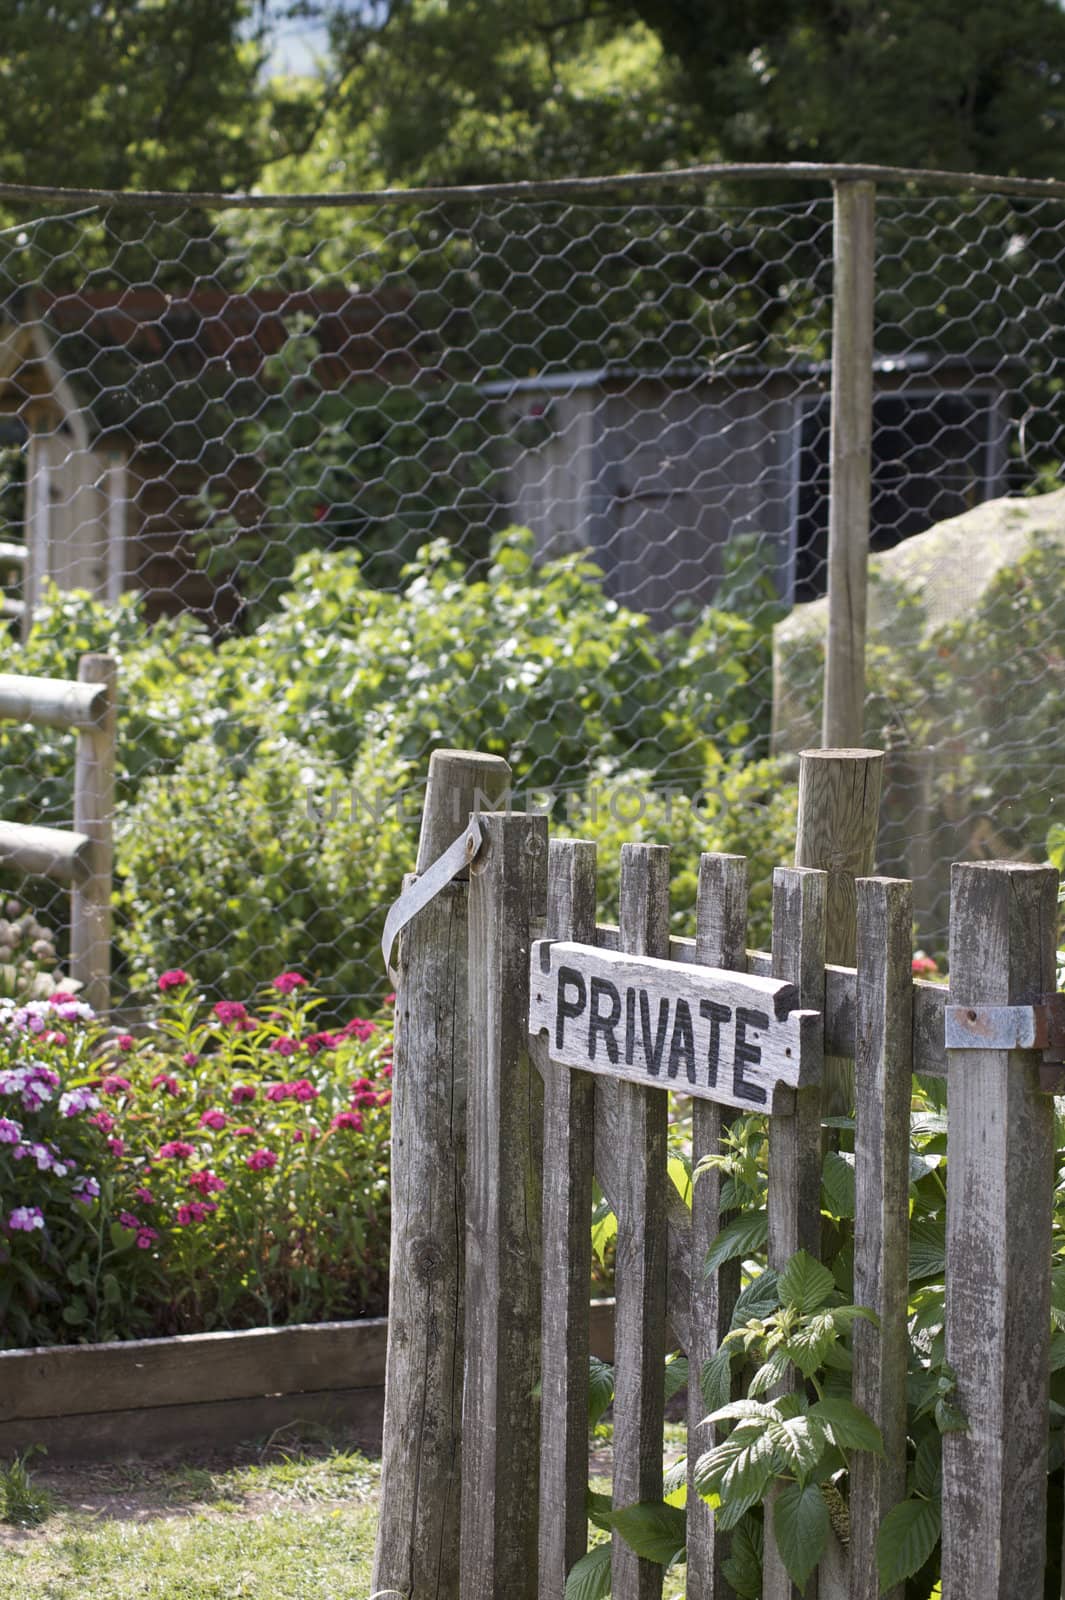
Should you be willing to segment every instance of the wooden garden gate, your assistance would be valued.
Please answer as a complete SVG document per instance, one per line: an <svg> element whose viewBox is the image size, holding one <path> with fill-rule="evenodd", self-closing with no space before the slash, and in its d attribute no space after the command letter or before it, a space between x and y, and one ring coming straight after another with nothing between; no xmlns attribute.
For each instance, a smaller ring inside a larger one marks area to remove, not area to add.
<svg viewBox="0 0 1065 1600"><path fill-rule="evenodd" d="M910 1075L946 1077L949 1101L947 1351L968 1428L943 1439L943 1594L946 1600L1039 1600L1045 1563L1051 1236L1055 1165L1053 1098L1061 1074L1054 989L1057 874L1048 868L996 862L954 866L949 989L912 979L910 884L871 876L881 758L873 752L818 752L802 758L798 860L820 851L827 867L779 867L774 874L772 951L747 950L747 862L739 856L702 856L693 939L670 935L668 846L623 846L618 925L596 925L596 847L549 836L546 816L484 809L506 793L510 772L496 759L445 751L433 756L417 866L423 876L470 819L463 852L470 866L424 902L402 936L395 1079L392 1282L381 1513L373 1591L424 1600L561 1600L567 1572L587 1548L590 1221L593 1173L617 1215L613 1504L621 1506L662 1497L663 1366L668 1347L685 1350L694 1375L727 1333L740 1282L737 1261L705 1274L706 1250L724 1221L716 1171L698 1178L689 1211L667 1178L667 1088L692 1096L694 1159L716 1151L731 1116L755 1108L769 1117L768 1257L779 1268L799 1248L819 1253L824 1062L854 1061L856 1199L854 1301L876 1311L880 1326L855 1326L853 1398L881 1427L884 1458L856 1452L851 1473L849 1546L834 1543L805 1594L871 1600L879 1593L874 1548L879 1521L905 1493ZM724 1600L723 1544L706 1503L688 1494L688 1600ZM614 1538L614 1600L649 1600L662 1594L662 1570ZM790 1600L794 1589L767 1533L762 1600ZM689 1460L713 1443L697 1382L690 1384ZM854 958L840 962L840 942L854 941Z"/></svg>

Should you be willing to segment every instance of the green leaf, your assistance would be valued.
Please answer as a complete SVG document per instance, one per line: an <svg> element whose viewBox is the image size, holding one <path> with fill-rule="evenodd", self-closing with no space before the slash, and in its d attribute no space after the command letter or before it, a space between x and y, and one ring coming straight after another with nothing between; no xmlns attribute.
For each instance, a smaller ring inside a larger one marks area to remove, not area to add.
<svg viewBox="0 0 1065 1600"><path fill-rule="evenodd" d="M722 1345L709 1360L704 1363L701 1375L701 1390L703 1401L709 1412L728 1403L731 1393L731 1348L727 1345Z"/></svg>
<svg viewBox="0 0 1065 1600"><path fill-rule="evenodd" d="M848 1400L840 1398L821 1400L810 1408L808 1416L822 1422L828 1427L835 1442L842 1449L857 1449L883 1455L883 1442L879 1428L865 1412Z"/></svg>
<svg viewBox="0 0 1065 1600"><path fill-rule="evenodd" d="M598 1493L589 1488L586 1492L586 1507L589 1519L593 1525L603 1531L610 1531L610 1521L613 1511L612 1496Z"/></svg>
<svg viewBox="0 0 1065 1600"><path fill-rule="evenodd" d="M612 1366L593 1355L590 1359L588 1405L590 1430L595 1427L613 1400L614 1392L614 1370Z"/></svg>
<svg viewBox="0 0 1065 1600"><path fill-rule="evenodd" d="M577 1561L567 1577L564 1594L566 1600L605 1600L611 1590L611 1545L607 1543L595 1547Z"/></svg>
<svg viewBox="0 0 1065 1600"><path fill-rule="evenodd" d="M601 1266L605 1264L607 1250L617 1237L617 1219L613 1210L606 1210L592 1220L592 1248Z"/></svg>
<svg viewBox="0 0 1065 1600"><path fill-rule="evenodd" d="M645 1559L667 1566L673 1564L684 1548L686 1539L686 1513L682 1509L659 1502L633 1505L614 1511L610 1519L612 1526L638 1555Z"/></svg>
<svg viewBox="0 0 1065 1600"><path fill-rule="evenodd" d="M945 1218L923 1218L912 1223L910 1230L909 1279L912 1283L928 1278L940 1278L945 1274L946 1257Z"/></svg>
<svg viewBox="0 0 1065 1600"><path fill-rule="evenodd" d="M826 1433L811 1413L789 1418L771 1427L770 1435L786 1469L801 1481L809 1477L818 1464L826 1444Z"/></svg>
<svg viewBox="0 0 1065 1600"><path fill-rule="evenodd" d="M802 1487L798 1484L786 1484L775 1497L772 1508L773 1531L780 1556L789 1574L801 1591L824 1551L830 1526L827 1508L819 1489L813 1485Z"/></svg>
<svg viewBox="0 0 1065 1600"><path fill-rule="evenodd" d="M675 1354L667 1358L665 1369L665 1398L667 1402L683 1389L687 1385L689 1376L689 1367L687 1357L679 1354Z"/></svg>
<svg viewBox="0 0 1065 1600"><path fill-rule="evenodd" d="M832 1311L823 1311L811 1317L808 1322L789 1337L786 1347L788 1354L805 1377L809 1377L825 1364L830 1352L837 1342L838 1333Z"/></svg>
<svg viewBox="0 0 1065 1600"><path fill-rule="evenodd" d="M744 1258L757 1252L764 1247L768 1236L768 1215L763 1209L742 1213L719 1232L708 1251L705 1270L708 1276L724 1263L737 1257Z"/></svg>
<svg viewBox="0 0 1065 1600"><path fill-rule="evenodd" d="M723 1575L732 1587L739 1600L760 1600L762 1587L763 1535L762 1524L753 1516L745 1515L737 1524L731 1536L729 1555L722 1567Z"/></svg>
<svg viewBox="0 0 1065 1600"><path fill-rule="evenodd" d="M781 1300L784 1305L796 1308L805 1315L811 1314L819 1309L834 1291L835 1285L831 1271L805 1251L800 1250L792 1256L779 1276L778 1285Z"/></svg>
<svg viewBox="0 0 1065 1600"><path fill-rule="evenodd" d="M786 1380L790 1363L786 1349L778 1346L755 1373L748 1387L748 1393L752 1398L765 1393Z"/></svg>
<svg viewBox="0 0 1065 1600"><path fill-rule="evenodd" d="M853 1218L855 1214L855 1186L854 1157L829 1149L824 1158L822 1177L822 1208L837 1218Z"/></svg>
<svg viewBox="0 0 1065 1600"><path fill-rule="evenodd" d="M729 1330L744 1326L751 1319L761 1320L771 1315L780 1305L778 1275L773 1269L766 1269L751 1280L741 1292L736 1301Z"/></svg>
<svg viewBox="0 0 1065 1600"><path fill-rule="evenodd" d="M939 1500L941 1493L942 1461L942 1450L941 1437L938 1432L928 1431L921 1439L917 1447L914 1468L913 1485L918 1494L928 1499Z"/></svg>
<svg viewBox="0 0 1065 1600"><path fill-rule="evenodd" d="M940 1536L941 1518L939 1506L929 1500L909 1499L894 1507L883 1520L877 1539L877 1560L881 1587L888 1590L919 1571L931 1555Z"/></svg>

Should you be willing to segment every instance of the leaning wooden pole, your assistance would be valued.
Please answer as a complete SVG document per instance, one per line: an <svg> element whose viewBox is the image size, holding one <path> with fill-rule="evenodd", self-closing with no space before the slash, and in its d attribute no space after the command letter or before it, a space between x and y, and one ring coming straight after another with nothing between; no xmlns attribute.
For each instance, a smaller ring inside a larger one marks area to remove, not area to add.
<svg viewBox="0 0 1065 1600"><path fill-rule="evenodd" d="M372 1591L423 1600L458 1600L459 1580L460 1455L463 1359L467 1033L467 911L469 876L457 878L418 913L401 937L392 1126L392 1230L385 1414L380 1509ZM508 788L511 770L501 758L464 751L436 751L431 759L416 867L423 874L461 832L475 808L497 803Z"/></svg>
<svg viewBox="0 0 1065 1600"><path fill-rule="evenodd" d="M842 181L835 184L829 534L828 553L828 634L822 740L825 746L858 745L862 737L864 703L868 549L870 528L875 236L875 187L869 182Z"/></svg>
<svg viewBox="0 0 1065 1600"><path fill-rule="evenodd" d="M93 724L78 728L74 789L74 830L90 841L83 868L75 876L72 894L71 927L71 976L82 984L81 996L102 1016L110 1009L111 905L113 870L113 833L118 662L106 654L85 654L79 662L79 682L105 687Z"/></svg>

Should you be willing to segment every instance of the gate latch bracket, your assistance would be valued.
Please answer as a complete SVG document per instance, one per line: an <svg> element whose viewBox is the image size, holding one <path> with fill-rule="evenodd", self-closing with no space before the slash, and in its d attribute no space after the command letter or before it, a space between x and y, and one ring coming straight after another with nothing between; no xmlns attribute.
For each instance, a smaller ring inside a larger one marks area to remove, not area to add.
<svg viewBox="0 0 1065 1600"><path fill-rule="evenodd" d="M985 1050L1033 1050L1041 1052L1040 1086L1045 1092L1065 1094L1065 992L1045 995L1040 1002L1029 1005L946 1006L945 1011L945 1045L948 1050L980 1049Z"/></svg>
<svg viewBox="0 0 1065 1600"><path fill-rule="evenodd" d="M412 879L388 911L382 936L381 947L386 969L395 989L399 986L398 976L391 966L392 950L402 929L459 874L470 868L481 850L483 836L478 816L473 813L467 827L426 871Z"/></svg>

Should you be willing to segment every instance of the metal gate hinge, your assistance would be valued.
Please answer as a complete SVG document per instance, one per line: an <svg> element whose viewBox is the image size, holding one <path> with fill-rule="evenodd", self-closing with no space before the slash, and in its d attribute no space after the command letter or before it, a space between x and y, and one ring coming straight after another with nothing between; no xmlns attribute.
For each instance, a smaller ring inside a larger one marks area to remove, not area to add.
<svg viewBox="0 0 1065 1600"><path fill-rule="evenodd" d="M1043 1057L1040 1074L1040 1087L1050 1093L1065 1093L1065 993L1045 995L1040 1002L1029 1005L1005 1006L1001 1005L971 1006L948 1005L945 1009L945 1045L948 1050L1038 1050Z"/></svg>
<svg viewBox="0 0 1065 1600"><path fill-rule="evenodd" d="M391 957L395 942L403 928L460 873L471 866L481 849L483 837L478 817L474 813L467 827L425 872L414 878L388 911L382 936L381 947L386 969L394 986L398 988L399 980L391 965Z"/></svg>

